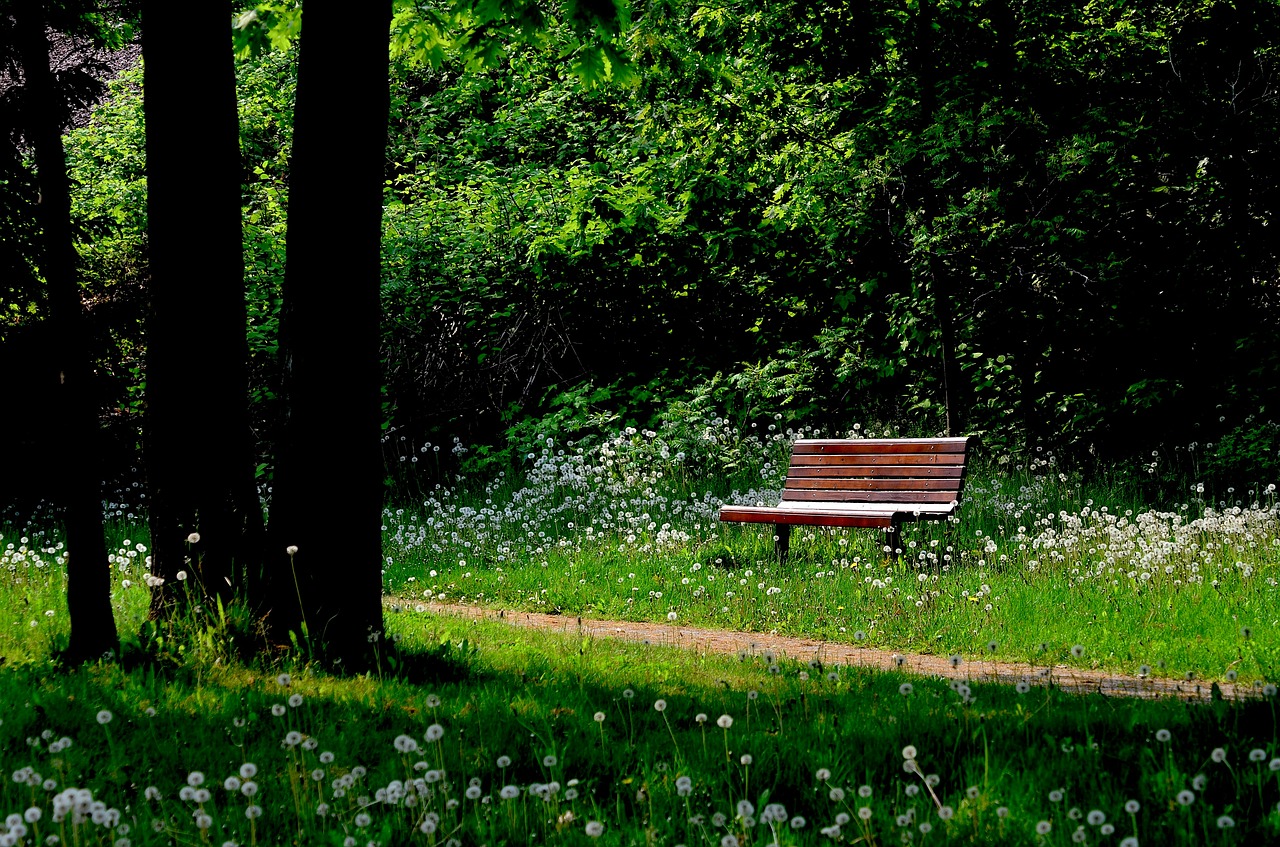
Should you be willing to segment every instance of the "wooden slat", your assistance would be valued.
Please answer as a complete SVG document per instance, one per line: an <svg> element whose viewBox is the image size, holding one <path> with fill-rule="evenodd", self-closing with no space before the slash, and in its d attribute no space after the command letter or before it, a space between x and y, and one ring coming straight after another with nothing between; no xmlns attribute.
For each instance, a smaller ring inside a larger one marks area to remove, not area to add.
<svg viewBox="0 0 1280 847"><path fill-rule="evenodd" d="M789 490L838 490L861 491L949 491L954 493L959 491L961 481L957 479L838 479L805 477L797 478L789 477L784 486Z"/></svg>
<svg viewBox="0 0 1280 847"><path fill-rule="evenodd" d="M951 453L937 454L920 453L916 454L817 455L813 454L792 454L791 467L802 466L875 465L883 466L904 465L935 465L961 467L965 464L964 454Z"/></svg>
<svg viewBox="0 0 1280 847"><path fill-rule="evenodd" d="M909 509L912 503L949 503L958 497L955 491L928 492L916 491L808 491L787 488L784 492L783 501L792 500L815 500L837 502L865 502L869 503L882 502L904 504L904 509Z"/></svg>
<svg viewBox="0 0 1280 847"><path fill-rule="evenodd" d="M894 517L892 513L841 514L779 508L749 507L735 507L725 506L720 509L720 521L793 525L829 526L863 528L886 528L893 525Z"/></svg>
<svg viewBox="0 0 1280 847"><path fill-rule="evenodd" d="M895 454L964 454L968 439L959 439L904 439L898 440L878 439L830 440L799 440L794 443L793 454L840 454L847 455L888 453Z"/></svg>
<svg viewBox="0 0 1280 847"><path fill-rule="evenodd" d="M961 479L965 468L961 465L923 465L901 466L877 465L809 465L807 466L792 466L788 472L788 477L855 478L877 479L902 478Z"/></svg>

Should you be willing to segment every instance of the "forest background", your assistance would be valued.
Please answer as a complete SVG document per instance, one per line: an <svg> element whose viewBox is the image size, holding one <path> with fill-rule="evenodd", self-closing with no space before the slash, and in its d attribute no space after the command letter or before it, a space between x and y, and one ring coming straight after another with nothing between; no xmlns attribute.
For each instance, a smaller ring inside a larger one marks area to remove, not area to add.
<svg viewBox="0 0 1280 847"><path fill-rule="evenodd" d="M390 143L385 164L382 283L383 430L435 448L431 474L506 466L541 436L575 438L611 422L648 426L713 405L747 426L779 411L789 420L836 428L854 421L892 421L906 432L980 433L989 446L1039 445L1126 458L1153 449L1200 451L1206 474L1270 479L1278 469L1277 243L1268 230L1278 185L1276 68L1280 10L1268 2L990 2L718 4L660 1L635 7L618 45L627 62L585 70L572 65L573 33L553 20L540 36L482 54L436 55L424 49L405 6L393 22ZM100 405L111 436L110 472L124 481L137 466L145 392L146 193L141 71L123 73L90 123L66 134L84 298L89 307ZM281 376L277 345L297 55L266 26L237 62L252 409L261 483L269 483ZM26 244L31 185L15 165L0 191L5 267L0 333L9 365L42 351L42 293ZM44 428L39 414L13 414L9 478L40 498ZM23 407L41 408L40 385L9 385ZM261 6L260 19L287 20L288 6ZM341 298L342 279L323 281Z"/></svg>

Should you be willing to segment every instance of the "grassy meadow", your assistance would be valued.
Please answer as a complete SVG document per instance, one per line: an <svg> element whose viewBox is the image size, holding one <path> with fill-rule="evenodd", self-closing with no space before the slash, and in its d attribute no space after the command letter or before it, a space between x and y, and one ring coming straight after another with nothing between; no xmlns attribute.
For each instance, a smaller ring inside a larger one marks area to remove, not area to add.
<svg viewBox="0 0 1280 847"><path fill-rule="evenodd" d="M124 495L110 503L114 598L123 656L79 669L57 668L50 658L67 636L61 544L53 514L9 515L1 530L0 728L2 844L760 844L1261 844L1280 837L1280 754L1274 686L1280 654L1280 521L1269 481L1237 492L1196 483L1191 450L1085 480L1047 453L978 457L956 522L906 528L894 561L870 531L797 530L789 563L774 562L768 526L719 526L719 505L776 501L794 430L744 429L712 417L695 426L624 432L581 443L542 437L517 469L443 477L438 447L389 435L385 446L401 473L396 504L385 511L386 657L376 674L334 677L290 654L244 653L255 637L247 612L199 605L170 625L147 624L145 503ZM1001 687L751 656L736 659L433 616L429 601L813 636L894 650L1002 658L1251 685L1259 696L1194 704L1068 695L1050 686ZM1188 476L1168 502L1153 502L1148 479L1179 460Z"/></svg>

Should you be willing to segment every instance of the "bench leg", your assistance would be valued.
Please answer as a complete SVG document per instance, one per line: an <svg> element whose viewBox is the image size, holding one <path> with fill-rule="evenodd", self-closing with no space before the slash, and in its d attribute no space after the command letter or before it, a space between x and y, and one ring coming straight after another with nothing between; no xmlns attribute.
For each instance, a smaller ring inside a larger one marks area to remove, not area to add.
<svg viewBox="0 0 1280 847"><path fill-rule="evenodd" d="M788 559L790 538L792 527L788 524L777 524L775 527L775 553L780 563L784 563Z"/></svg>

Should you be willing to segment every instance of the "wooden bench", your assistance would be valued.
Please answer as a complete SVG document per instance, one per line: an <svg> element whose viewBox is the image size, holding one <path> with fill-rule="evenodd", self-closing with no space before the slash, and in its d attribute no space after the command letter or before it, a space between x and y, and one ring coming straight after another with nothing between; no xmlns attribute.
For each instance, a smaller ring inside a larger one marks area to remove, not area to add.
<svg viewBox="0 0 1280 847"><path fill-rule="evenodd" d="M786 560L792 525L881 528L885 533L885 543L896 556L898 531L902 524L922 520L944 520L954 513L961 495L971 437L923 439L800 439L794 444L781 501L777 507L747 506L723 506L719 515L721 522L774 523L778 558Z"/></svg>

